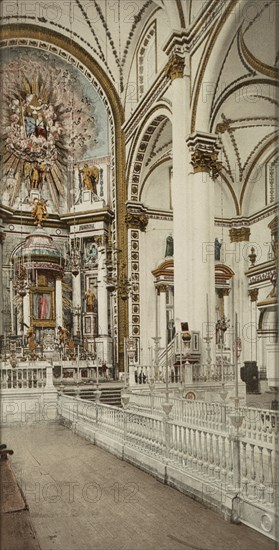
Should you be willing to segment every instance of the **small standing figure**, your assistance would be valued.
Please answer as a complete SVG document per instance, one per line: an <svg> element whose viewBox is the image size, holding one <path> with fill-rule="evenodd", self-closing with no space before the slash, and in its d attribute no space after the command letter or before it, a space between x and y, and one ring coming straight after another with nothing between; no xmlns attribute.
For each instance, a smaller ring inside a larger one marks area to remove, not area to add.
<svg viewBox="0 0 279 550"><path fill-rule="evenodd" d="M95 295L93 291L89 288L85 293L86 301L86 311L89 312L93 312L94 310L95 299Z"/></svg>
<svg viewBox="0 0 279 550"><path fill-rule="evenodd" d="M221 257L221 253L222 241L219 241L218 238L215 238L214 245L214 249L215 261L220 261Z"/></svg>
<svg viewBox="0 0 279 550"><path fill-rule="evenodd" d="M166 239L166 244L165 257L173 257L174 252L174 248L173 239L172 235L169 235Z"/></svg>
<svg viewBox="0 0 279 550"><path fill-rule="evenodd" d="M224 316L222 319L218 319L216 325L216 344L224 344L224 334L229 327L229 320L227 320Z"/></svg>
<svg viewBox="0 0 279 550"><path fill-rule="evenodd" d="M33 201L34 207L31 213L32 215L35 219L34 225L41 225L42 219L45 218L45 220L48 216L47 208L46 205L47 201L43 199L36 199Z"/></svg>
<svg viewBox="0 0 279 550"><path fill-rule="evenodd" d="M64 345L65 346L68 340L69 331L64 327L58 326L58 336L60 345Z"/></svg>
<svg viewBox="0 0 279 550"><path fill-rule="evenodd" d="M71 337L70 341L69 339L69 343L70 359L75 358L75 346L74 339Z"/></svg>
<svg viewBox="0 0 279 550"><path fill-rule="evenodd" d="M82 175L83 185L85 189L92 190L95 195L97 195L97 187L96 187L99 180L99 170L97 166L95 166L89 167L86 163L83 168L79 171Z"/></svg>
<svg viewBox="0 0 279 550"><path fill-rule="evenodd" d="M29 352L32 359L36 358L35 357L36 352L36 348L35 331L32 325L29 327L28 327L26 335L27 335L27 339Z"/></svg>

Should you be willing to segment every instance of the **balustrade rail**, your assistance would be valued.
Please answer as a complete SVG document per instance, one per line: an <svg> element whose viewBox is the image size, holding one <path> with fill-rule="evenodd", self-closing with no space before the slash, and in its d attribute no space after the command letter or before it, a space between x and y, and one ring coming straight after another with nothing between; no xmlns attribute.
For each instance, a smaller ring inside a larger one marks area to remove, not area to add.
<svg viewBox="0 0 279 550"><path fill-rule="evenodd" d="M231 505L236 496L256 509L268 514L268 521L274 522L275 510L274 506L275 494L274 483L275 451L278 434L278 413L274 412L243 407L236 410L229 406L224 417L224 405L217 403L191 402L185 403L183 420L159 410L160 396L154 398L155 405L152 412L140 411L127 407L123 409L95 402L89 402L60 394L58 400L58 410L61 417L72 421L73 425L84 421L96 431L109 435L110 439L122 444L127 449L137 449L143 461L146 454L173 471L180 472L179 476L185 474L187 480L192 479L203 483L209 497L218 500L220 509L229 498ZM274 533L273 527L269 529L263 527L262 531L273 537ZM251 519L252 527L258 528Z"/></svg>
<svg viewBox="0 0 279 550"><path fill-rule="evenodd" d="M0 369L0 388L3 389L35 389L42 388L46 386L46 367L37 368L27 367L19 368L21 367L10 368L6 367Z"/></svg>

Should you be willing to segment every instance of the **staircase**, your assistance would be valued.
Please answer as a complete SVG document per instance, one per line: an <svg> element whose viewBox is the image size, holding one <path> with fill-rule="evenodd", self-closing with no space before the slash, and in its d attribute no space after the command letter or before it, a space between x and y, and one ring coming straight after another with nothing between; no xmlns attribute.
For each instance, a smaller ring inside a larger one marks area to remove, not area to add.
<svg viewBox="0 0 279 550"><path fill-rule="evenodd" d="M102 388L101 389L102 391L100 401L105 404L111 405L113 406L122 407L121 398L121 393L122 387L118 386L120 387Z"/></svg>
<svg viewBox="0 0 279 550"><path fill-rule="evenodd" d="M119 407L122 407L121 398L121 394L122 386L110 387L105 387L101 384L99 388L101 392L100 402L106 404ZM95 401L95 397L96 387L91 388L86 387L82 388L79 388L79 398L88 400ZM64 388L63 393L70 396L77 396L77 388Z"/></svg>

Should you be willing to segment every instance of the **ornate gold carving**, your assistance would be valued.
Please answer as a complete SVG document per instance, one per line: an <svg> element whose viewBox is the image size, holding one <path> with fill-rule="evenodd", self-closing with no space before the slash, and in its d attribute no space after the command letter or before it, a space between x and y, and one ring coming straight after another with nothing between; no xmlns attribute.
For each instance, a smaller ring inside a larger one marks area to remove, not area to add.
<svg viewBox="0 0 279 550"><path fill-rule="evenodd" d="M220 148L218 137L214 134L200 132L196 132L187 137L186 141L191 153L191 159L190 163L192 164L194 173L204 172L209 173L213 180L218 176L222 168L222 163L218 159L218 155Z"/></svg>
<svg viewBox="0 0 279 550"><path fill-rule="evenodd" d="M124 133L122 129L122 125L124 121L124 111L118 93L106 73L91 54L72 40L72 39L54 31L40 26L22 24L14 26L7 25L1 28L1 40L5 41L28 38L54 45L64 51L68 52L74 57L90 71L100 83L104 90L107 97L113 113L115 126L115 146L116 170L115 176L117 183L117 193L116 197L117 205L117 245L123 252L123 260L128 258L127 228L124 222L125 218L126 189L125 182L125 146ZM124 371L124 337L128 336L128 309L127 302L118 298L118 365L119 371ZM110 216L107 223L111 223Z"/></svg>
<svg viewBox="0 0 279 550"><path fill-rule="evenodd" d="M192 153L191 159L190 163L193 165L194 173L205 172L209 173L213 179L217 178L222 168L222 163L216 159L218 159L218 153L213 151L196 148Z"/></svg>
<svg viewBox="0 0 279 550"><path fill-rule="evenodd" d="M229 231L231 243L238 242L249 241L250 235L250 228L248 227L234 227L236 228L231 228Z"/></svg>
<svg viewBox="0 0 279 550"><path fill-rule="evenodd" d="M130 228L136 229L140 229L140 231L145 231L148 223L148 217L146 213L130 212L128 211L125 218L126 225Z"/></svg>
<svg viewBox="0 0 279 550"><path fill-rule="evenodd" d="M231 289L229 288L217 288L216 290L218 297L222 299L225 296L229 296L230 292Z"/></svg>
<svg viewBox="0 0 279 550"><path fill-rule="evenodd" d="M256 302L258 298L259 289L257 288L252 289L248 290L248 294L250 298L251 302Z"/></svg>
<svg viewBox="0 0 279 550"><path fill-rule="evenodd" d="M167 292L167 287L168 289L167 285L163 284L161 284L156 287L158 292L158 296L159 295L162 293Z"/></svg>
<svg viewBox="0 0 279 550"><path fill-rule="evenodd" d="M170 58L165 68L165 75L173 81L177 78L182 78L183 76L185 63L185 59L177 53L173 53Z"/></svg>

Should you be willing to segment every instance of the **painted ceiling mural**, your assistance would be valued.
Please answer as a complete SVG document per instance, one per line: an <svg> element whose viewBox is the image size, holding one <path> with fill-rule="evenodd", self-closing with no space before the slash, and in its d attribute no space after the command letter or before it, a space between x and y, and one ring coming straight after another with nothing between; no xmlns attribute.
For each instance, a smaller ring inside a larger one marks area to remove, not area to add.
<svg viewBox="0 0 279 550"><path fill-rule="evenodd" d="M71 183L71 168L76 162L108 155L110 147L109 142L109 126L106 110L97 92L78 70L61 59L49 53L30 48L10 49L3 51L0 79L3 84L3 95L1 137L2 201L9 207L16 208L20 194L25 196L20 199L27 203L31 190L38 189L44 194L46 187L54 209L58 211L67 194L67 188Z"/></svg>

